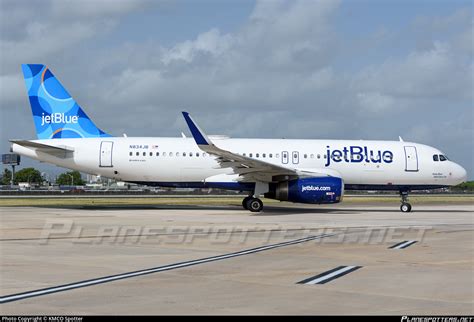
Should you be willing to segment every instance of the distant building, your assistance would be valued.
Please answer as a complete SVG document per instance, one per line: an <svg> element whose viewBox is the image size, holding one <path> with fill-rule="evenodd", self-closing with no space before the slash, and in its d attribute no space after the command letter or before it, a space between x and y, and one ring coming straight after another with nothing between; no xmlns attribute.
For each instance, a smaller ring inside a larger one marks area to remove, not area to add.
<svg viewBox="0 0 474 322"><path fill-rule="evenodd" d="M31 185L29 182L20 182L19 181L18 186L20 190L24 190L31 189L32 186Z"/></svg>
<svg viewBox="0 0 474 322"><path fill-rule="evenodd" d="M91 184L96 183L99 181L99 177L95 175L89 174L88 175L87 173L86 178L87 183Z"/></svg>

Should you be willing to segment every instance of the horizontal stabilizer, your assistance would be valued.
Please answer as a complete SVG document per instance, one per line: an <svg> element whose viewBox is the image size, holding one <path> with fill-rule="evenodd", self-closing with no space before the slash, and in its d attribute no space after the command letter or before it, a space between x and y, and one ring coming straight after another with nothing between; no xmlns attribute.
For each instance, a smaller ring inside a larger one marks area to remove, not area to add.
<svg viewBox="0 0 474 322"><path fill-rule="evenodd" d="M10 140L10 142L27 148L32 148L44 153L47 153L55 156L64 158L67 157L68 153L70 153L74 152L74 148L62 145L58 145L58 146L41 143L35 141L23 140Z"/></svg>

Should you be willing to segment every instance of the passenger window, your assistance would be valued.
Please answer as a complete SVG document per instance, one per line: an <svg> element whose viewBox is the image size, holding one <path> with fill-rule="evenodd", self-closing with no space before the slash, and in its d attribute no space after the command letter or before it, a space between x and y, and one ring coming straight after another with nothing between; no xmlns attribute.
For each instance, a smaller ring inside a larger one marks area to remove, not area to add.
<svg viewBox="0 0 474 322"><path fill-rule="evenodd" d="M156 156L159 156L159 152L156 152Z"/></svg>
<svg viewBox="0 0 474 322"><path fill-rule="evenodd" d="M439 155L440 162L441 161L445 161L448 159L443 155Z"/></svg>
<svg viewBox="0 0 474 322"><path fill-rule="evenodd" d="M187 156L186 155L186 152L183 152L183 157Z"/></svg>
<svg viewBox="0 0 474 322"><path fill-rule="evenodd" d="M179 157L180 153L178 152L176 152L176 156Z"/></svg>
<svg viewBox="0 0 474 322"><path fill-rule="evenodd" d="M199 157L200 154L198 153L200 152L196 152L196 157Z"/></svg>
<svg viewBox="0 0 474 322"><path fill-rule="evenodd" d="M278 152L275 156L278 160L280 156Z"/></svg>
<svg viewBox="0 0 474 322"><path fill-rule="evenodd" d="M193 155L192 151L191 153L190 151L189 156L192 157Z"/></svg>
<svg viewBox="0 0 474 322"><path fill-rule="evenodd" d="M257 153L256 156L256 158L259 158L259 153Z"/></svg>
<svg viewBox="0 0 474 322"><path fill-rule="evenodd" d="M170 151L169 156L172 157L173 155L172 151L171 153Z"/></svg>
<svg viewBox="0 0 474 322"><path fill-rule="evenodd" d="M163 156L166 157L166 152L163 152Z"/></svg>
<svg viewBox="0 0 474 322"><path fill-rule="evenodd" d="M133 152L130 152L129 155L132 156L133 154Z"/></svg>
<svg viewBox="0 0 474 322"><path fill-rule="evenodd" d="M307 154L304 154L304 158L306 159L307 158Z"/></svg>
<svg viewBox="0 0 474 322"><path fill-rule="evenodd" d="M270 158L272 158L272 154L270 152L269 157Z"/></svg>
<svg viewBox="0 0 474 322"><path fill-rule="evenodd" d="M264 152L262 155L263 158L266 158L266 154Z"/></svg>
<svg viewBox="0 0 474 322"><path fill-rule="evenodd" d="M151 152L149 152L149 156L153 156L153 153Z"/></svg>
<svg viewBox="0 0 474 322"><path fill-rule="evenodd" d="M433 160L435 161L439 161L438 155L434 154L436 155L433 155Z"/></svg>
<svg viewBox="0 0 474 322"><path fill-rule="evenodd" d="M136 152L136 156L139 156L139 152Z"/></svg>
<svg viewBox="0 0 474 322"><path fill-rule="evenodd" d="M310 157L312 160L314 158L314 154L311 154Z"/></svg>
<svg viewBox="0 0 474 322"><path fill-rule="evenodd" d="M202 153L204 154L201 156L206 157L206 153Z"/></svg>
<svg viewBox="0 0 474 322"><path fill-rule="evenodd" d="M246 155L246 153L243 153L244 158Z"/></svg>
<svg viewBox="0 0 474 322"><path fill-rule="evenodd" d="M320 159L321 155L319 154L318 153L317 158Z"/></svg>
<svg viewBox="0 0 474 322"><path fill-rule="evenodd" d="M143 152L143 156L146 156L146 152Z"/></svg>
<svg viewBox="0 0 474 322"><path fill-rule="evenodd" d="M253 154L251 153L250 152L249 157L251 157L252 159Z"/></svg>

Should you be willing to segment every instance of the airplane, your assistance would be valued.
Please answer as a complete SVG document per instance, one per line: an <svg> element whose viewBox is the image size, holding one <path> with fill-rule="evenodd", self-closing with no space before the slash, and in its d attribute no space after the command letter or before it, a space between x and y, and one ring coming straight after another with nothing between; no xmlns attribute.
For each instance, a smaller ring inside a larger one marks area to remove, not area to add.
<svg viewBox="0 0 474 322"><path fill-rule="evenodd" d="M12 152L37 160L78 171L132 183L154 186L184 188L215 188L244 191L249 195L242 200L242 207L252 212L263 211L262 197L297 203L318 204L335 204L341 202L346 190L388 190L399 191L401 198L400 211L407 213L413 208L408 201L409 192L415 190L435 189L456 185L465 181L467 176L465 169L451 160L440 150L423 144L402 141L401 136L398 141L281 139L248 139L206 135L187 111L182 114L193 137L122 137L112 136L98 128L55 77L47 66L40 64L23 64L22 68L37 134L38 140L10 140Z"/></svg>

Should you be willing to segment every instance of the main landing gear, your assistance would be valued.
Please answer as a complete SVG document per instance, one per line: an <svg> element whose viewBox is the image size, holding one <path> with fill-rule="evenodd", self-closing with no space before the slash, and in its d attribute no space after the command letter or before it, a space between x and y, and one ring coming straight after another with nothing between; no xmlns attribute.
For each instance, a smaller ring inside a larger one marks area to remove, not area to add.
<svg viewBox="0 0 474 322"><path fill-rule="evenodd" d="M242 204L243 208L252 212L258 212L262 211L263 207L263 202L258 198L256 198L252 196L247 196L249 197L244 198L242 202Z"/></svg>
<svg viewBox="0 0 474 322"><path fill-rule="evenodd" d="M400 209L402 212L407 213L411 211L412 207L410 203L408 203L408 191L400 191L401 201L402 205L401 203Z"/></svg>

